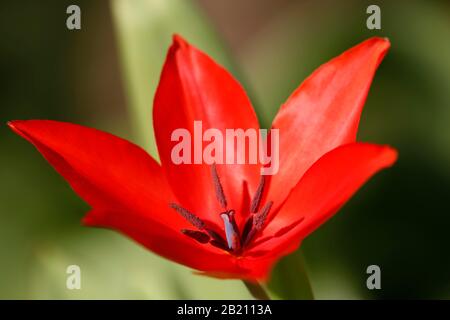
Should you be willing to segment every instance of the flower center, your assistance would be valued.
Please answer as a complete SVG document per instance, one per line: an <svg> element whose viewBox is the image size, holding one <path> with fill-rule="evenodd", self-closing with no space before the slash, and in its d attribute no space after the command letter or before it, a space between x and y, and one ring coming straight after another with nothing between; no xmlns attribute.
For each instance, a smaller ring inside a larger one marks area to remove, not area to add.
<svg viewBox="0 0 450 320"><path fill-rule="evenodd" d="M240 255L245 248L249 245L256 235L263 227L272 206L273 202L269 200L258 212L263 195L265 183L265 176L261 176L260 181L249 208L250 214L245 223L241 232L235 220L235 210L226 208L228 205L218 173L214 163L211 168L211 174L216 196L219 203L224 210L219 214L223 222L223 228L224 237L215 231L215 226L209 225L192 212L175 203L170 203L170 207L176 211L188 221L197 230L185 229L180 230L183 234L202 244L209 244L236 255Z"/></svg>

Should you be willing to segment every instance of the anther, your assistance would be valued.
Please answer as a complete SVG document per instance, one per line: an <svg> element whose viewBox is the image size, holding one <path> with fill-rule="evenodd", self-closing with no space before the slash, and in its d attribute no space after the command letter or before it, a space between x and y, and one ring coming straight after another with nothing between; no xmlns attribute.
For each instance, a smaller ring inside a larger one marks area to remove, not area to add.
<svg viewBox="0 0 450 320"><path fill-rule="evenodd" d="M255 215L254 222L254 228L257 230L261 230L264 224L268 214L273 204L273 201L269 201L261 210L258 214Z"/></svg>
<svg viewBox="0 0 450 320"><path fill-rule="evenodd" d="M256 213L258 210L262 197L264 189L265 183L265 176L261 174L259 184L256 191L251 203L250 210L251 213Z"/></svg>
<svg viewBox="0 0 450 320"><path fill-rule="evenodd" d="M273 204L273 201L270 201L264 206L258 214L254 214L253 216L249 218L244 229L243 242L243 247L247 246L256 234L257 232L261 230L264 225L265 222L268 214ZM247 229L248 231L245 230Z"/></svg>
<svg viewBox="0 0 450 320"><path fill-rule="evenodd" d="M242 232L241 239L242 246L244 246L248 243L247 239L253 229L253 215L250 215L245 224Z"/></svg>
<svg viewBox="0 0 450 320"><path fill-rule="evenodd" d="M218 175L215 163L213 163L211 169L212 177L214 185L216 196L222 208L226 209L227 205L227 201Z"/></svg>
<svg viewBox="0 0 450 320"><path fill-rule="evenodd" d="M205 228L205 230L208 234L213 240L211 241L216 241L216 242L224 244L226 247L226 241L224 240L222 236L221 236L216 232L208 228Z"/></svg>
<svg viewBox="0 0 450 320"><path fill-rule="evenodd" d="M228 252L230 252L230 250L227 246L227 244L216 240L212 240L211 239L210 244L220 249L224 250Z"/></svg>
<svg viewBox="0 0 450 320"><path fill-rule="evenodd" d="M198 217L197 216L186 209L175 203L170 203L169 206L175 210L189 222L194 226L200 230L204 229L205 225L205 223Z"/></svg>
<svg viewBox="0 0 450 320"><path fill-rule="evenodd" d="M200 243L204 244L209 242L210 238L207 234L199 231L192 230L186 229L182 229L181 232L187 236L194 239Z"/></svg>

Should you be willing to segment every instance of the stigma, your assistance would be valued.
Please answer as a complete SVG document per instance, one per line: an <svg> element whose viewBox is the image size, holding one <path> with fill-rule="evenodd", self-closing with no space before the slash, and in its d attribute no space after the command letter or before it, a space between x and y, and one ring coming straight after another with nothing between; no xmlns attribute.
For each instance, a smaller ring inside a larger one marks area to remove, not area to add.
<svg viewBox="0 0 450 320"><path fill-rule="evenodd" d="M239 250L240 244L240 237L238 228L235 221L234 214L234 210L230 210L220 214L220 216L223 220L226 238L228 246L229 249L235 252Z"/></svg>

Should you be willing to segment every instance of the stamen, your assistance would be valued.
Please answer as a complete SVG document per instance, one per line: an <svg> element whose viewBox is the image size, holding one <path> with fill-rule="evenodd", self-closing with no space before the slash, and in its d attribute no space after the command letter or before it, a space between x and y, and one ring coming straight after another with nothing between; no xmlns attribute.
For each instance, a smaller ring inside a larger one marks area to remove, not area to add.
<svg viewBox="0 0 450 320"><path fill-rule="evenodd" d="M244 228L242 232L241 240L242 246L245 246L247 244L247 240L253 228L253 215L251 215L247 220L244 226Z"/></svg>
<svg viewBox="0 0 450 320"><path fill-rule="evenodd" d="M251 213L256 213L257 211L262 198L263 193L265 184L265 176L263 175L261 175L258 187L254 196L251 203L250 210Z"/></svg>
<svg viewBox="0 0 450 320"><path fill-rule="evenodd" d="M214 186L217 198L222 208L226 209L227 205L227 201L218 175L215 163L213 163L211 169Z"/></svg>
<svg viewBox="0 0 450 320"><path fill-rule="evenodd" d="M186 209L175 203L170 203L169 206L175 210L194 226L200 230L204 229L205 225L205 223L198 217L197 216Z"/></svg>
<svg viewBox="0 0 450 320"><path fill-rule="evenodd" d="M243 247L246 247L250 242L253 238L257 231L255 228L251 228L245 239L243 241Z"/></svg>
<svg viewBox="0 0 450 320"><path fill-rule="evenodd" d="M228 248L234 251L238 249L239 247L239 236L234 219L234 211L228 211L226 212L225 212L220 215L224 222L226 238L227 240Z"/></svg>
<svg viewBox="0 0 450 320"><path fill-rule="evenodd" d="M186 229L182 229L181 232L187 236L194 239L200 243L204 244L209 242L210 238L207 234L199 231L192 230Z"/></svg>
<svg viewBox="0 0 450 320"><path fill-rule="evenodd" d="M269 212L273 204L273 201L269 201L261 210L256 216L255 214L254 225L255 229L257 230L261 230L263 226Z"/></svg>
<svg viewBox="0 0 450 320"><path fill-rule="evenodd" d="M243 247L247 246L253 238L257 232L261 230L264 224L268 214L273 204L273 201L270 201L264 206L258 214L254 214L252 219L250 217L247 223L248 225L251 219L252 223L251 227L247 227L247 225L246 226L249 230L245 238L243 236Z"/></svg>
<svg viewBox="0 0 450 320"><path fill-rule="evenodd" d="M245 224L241 234L235 219L235 210L227 210L227 202L215 163L211 168L211 172L216 196L220 204L225 210L219 215L223 220L225 232L225 240L221 234L213 230L215 226L209 222L207 224L195 214L175 203L170 203L169 206L175 210L189 222L198 229L203 231L184 229L181 230L182 233L200 243L204 244L209 243L216 247L229 252L234 255L239 256L243 250L263 227L274 202L270 201L259 210L263 195L265 183L265 176L261 176L256 192L250 204L250 209L251 213ZM249 205L249 196L244 204L246 209ZM245 182L244 183L244 192L246 191Z"/></svg>
<svg viewBox="0 0 450 320"><path fill-rule="evenodd" d="M221 243L226 246L226 241L224 240L222 236L221 236L216 232L208 228L205 228L205 230L211 238L215 241L219 243Z"/></svg>
<svg viewBox="0 0 450 320"><path fill-rule="evenodd" d="M212 240L211 239L210 244L218 248L229 252L230 250L227 246L227 244L225 243L219 242L221 241Z"/></svg>

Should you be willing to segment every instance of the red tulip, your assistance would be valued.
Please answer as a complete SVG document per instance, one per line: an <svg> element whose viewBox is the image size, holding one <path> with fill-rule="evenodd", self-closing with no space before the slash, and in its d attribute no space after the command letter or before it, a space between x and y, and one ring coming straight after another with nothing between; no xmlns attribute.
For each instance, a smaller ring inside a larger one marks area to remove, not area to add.
<svg viewBox="0 0 450 320"><path fill-rule="evenodd" d="M389 41L381 38L370 38L322 66L304 81L280 109L271 127L279 129L279 173L260 178L260 165L241 164L225 165L187 164L175 165L171 159L171 133L179 127L192 131L194 120L201 120L204 128L215 128L223 132L226 128L259 129L259 124L250 102L241 86L228 72L199 50L190 45L179 36L175 36L166 59L154 101L153 121L161 165L137 145L110 134L74 124L44 120L13 121L8 124L15 132L33 144L47 160L68 182L77 194L93 208L82 221L87 225L114 229L128 236L159 255L210 275L251 280L265 280L277 259L297 249L303 239L338 211L365 181L379 170L392 165L397 157L396 150L386 146L355 142L360 116L374 73L389 47Z"/></svg>

